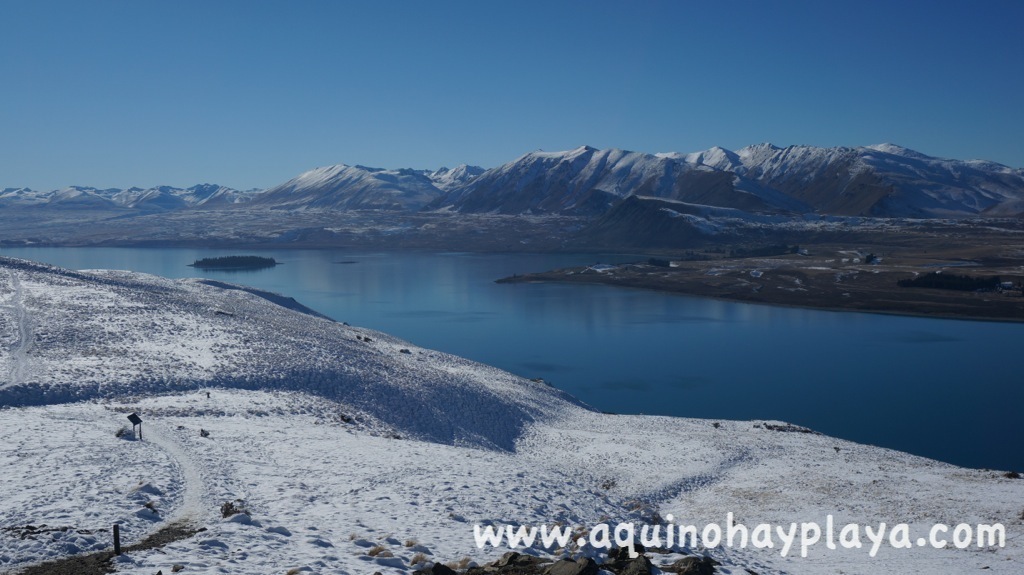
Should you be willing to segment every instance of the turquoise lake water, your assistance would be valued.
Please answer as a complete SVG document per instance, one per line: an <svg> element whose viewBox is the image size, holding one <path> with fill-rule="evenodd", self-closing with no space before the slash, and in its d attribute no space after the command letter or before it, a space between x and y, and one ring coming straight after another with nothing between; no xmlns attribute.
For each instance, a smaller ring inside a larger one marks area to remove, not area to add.
<svg viewBox="0 0 1024 575"><path fill-rule="evenodd" d="M607 286L546 284L494 284L495 278L564 266L637 260L628 256L422 253L371 253L322 250L237 251L166 248L4 248L0 255L22 257L75 269L126 269L171 277L209 277L279 292L338 320L391 333L415 344L468 357L528 377L541 377L603 411L728 419L781 419L838 437L898 449L970 467L1024 470L1024 390L1019 349L1024 339L1024 325L833 312L745 304ZM253 272L204 272L185 265L199 258L248 252L274 257L284 265Z"/></svg>

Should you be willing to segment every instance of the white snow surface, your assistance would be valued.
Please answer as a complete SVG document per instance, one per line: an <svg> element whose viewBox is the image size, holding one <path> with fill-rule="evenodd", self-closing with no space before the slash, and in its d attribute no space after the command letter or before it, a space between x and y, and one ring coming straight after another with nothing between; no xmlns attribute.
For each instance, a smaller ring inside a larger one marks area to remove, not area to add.
<svg viewBox="0 0 1024 575"><path fill-rule="evenodd" d="M779 549L676 548L671 555L653 555L655 565L666 565L684 553L706 553L722 562L718 573L929 573L1021 573L1024 569L1024 481L815 434L770 430L765 423L601 414L549 387L467 360L420 348L378 332L340 324L306 312L292 300L244 289L123 272L74 272L6 257L0 260L0 335L4 338L0 382L0 572L75 553L110 548L109 527L118 521L127 545L175 521L208 529L158 550L128 553L115 563L119 573L157 573L182 564L185 573L411 573L413 556L421 552L429 561L493 561L507 549L476 549L472 525L562 524L589 527L605 521L647 522L672 513L677 524L724 523L729 511L743 524L824 521L830 513L838 524L910 523L912 537L925 534L932 523L1003 523L1008 538L1004 549L882 549L875 559L864 549L811 548L808 557L780 556ZM144 418L142 441L115 437L132 411ZM222 519L219 508L230 501L249 512ZM550 557L579 551L534 548L528 552ZM21 538L28 524L48 530Z"/></svg>

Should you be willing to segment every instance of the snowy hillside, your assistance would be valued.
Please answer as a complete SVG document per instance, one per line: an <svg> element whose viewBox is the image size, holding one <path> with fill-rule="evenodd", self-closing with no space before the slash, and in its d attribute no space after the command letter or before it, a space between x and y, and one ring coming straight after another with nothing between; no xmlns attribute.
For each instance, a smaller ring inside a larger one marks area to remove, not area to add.
<svg viewBox="0 0 1024 575"><path fill-rule="evenodd" d="M0 258L0 296L6 299L3 329L5 348L13 351L0 358L0 373L10 373L8 380L0 385L0 405L25 405L218 386L301 390L344 403L385 425L400 426L403 435L438 441L509 449L525 424L549 408L550 398L563 397L557 390L458 358L425 350L408 353L410 345L386 335L347 326L317 315L288 298L209 280L172 280L124 272L73 272L21 260Z"/></svg>
<svg viewBox="0 0 1024 575"><path fill-rule="evenodd" d="M122 573L234 573L407 573L435 562L485 563L497 559L506 549L476 548L473 525L563 525L582 530L604 522L661 520L681 524L725 523L728 513L745 525L835 521L868 525L906 523L915 539L934 523L1002 523L1007 530L1004 548L893 548L886 542L872 558L870 539L859 549L812 546L804 558L796 548L733 548L671 545L668 554L649 554L656 570L688 554L707 554L720 562L717 573L876 573L880 566L893 573L1020 573L1024 567L1024 481L813 434L776 422L719 421L601 414L545 385L462 359L417 347L378 332L331 321L285 297L203 280L171 280L125 272L74 272L6 257L0 260L0 375L0 555L0 573L44 559L110 547L109 525L119 521L128 544L173 523L207 529L158 549L128 552L113 563ZM143 416L144 440L114 436L132 411ZM571 553L606 559L591 548L542 549L539 542L526 551L548 559ZM223 517L220 508L228 502L247 512Z"/></svg>

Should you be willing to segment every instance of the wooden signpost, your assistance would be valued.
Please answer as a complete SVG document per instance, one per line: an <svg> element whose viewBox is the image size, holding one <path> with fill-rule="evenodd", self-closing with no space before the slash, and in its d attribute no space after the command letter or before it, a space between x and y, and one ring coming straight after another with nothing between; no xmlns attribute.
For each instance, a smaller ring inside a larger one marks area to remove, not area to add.
<svg viewBox="0 0 1024 575"><path fill-rule="evenodd" d="M134 412L127 416L127 417L133 425L133 432L136 426L138 427L138 435L140 442L142 439L142 421L138 414Z"/></svg>

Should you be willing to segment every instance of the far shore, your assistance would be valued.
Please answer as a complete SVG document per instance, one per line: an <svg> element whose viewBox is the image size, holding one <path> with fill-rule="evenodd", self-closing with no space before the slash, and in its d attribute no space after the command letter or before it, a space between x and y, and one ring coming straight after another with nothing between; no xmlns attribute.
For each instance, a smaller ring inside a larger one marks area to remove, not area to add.
<svg viewBox="0 0 1024 575"><path fill-rule="evenodd" d="M653 290L748 303L838 311L874 313L950 319L1014 322L1024 322L1024 295L1019 287L1024 279L1021 266L998 263L924 260L904 257L884 258L875 263L864 263L864 254L845 251L820 250L820 255L795 254L761 258L720 258L697 261L672 261L669 268L664 260L654 265L647 261L611 266L598 265L551 270L502 278L497 283L555 282L599 284ZM990 291L962 291L897 286L897 281L935 272L962 274L980 277L999 276L1014 287Z"/></svg>

